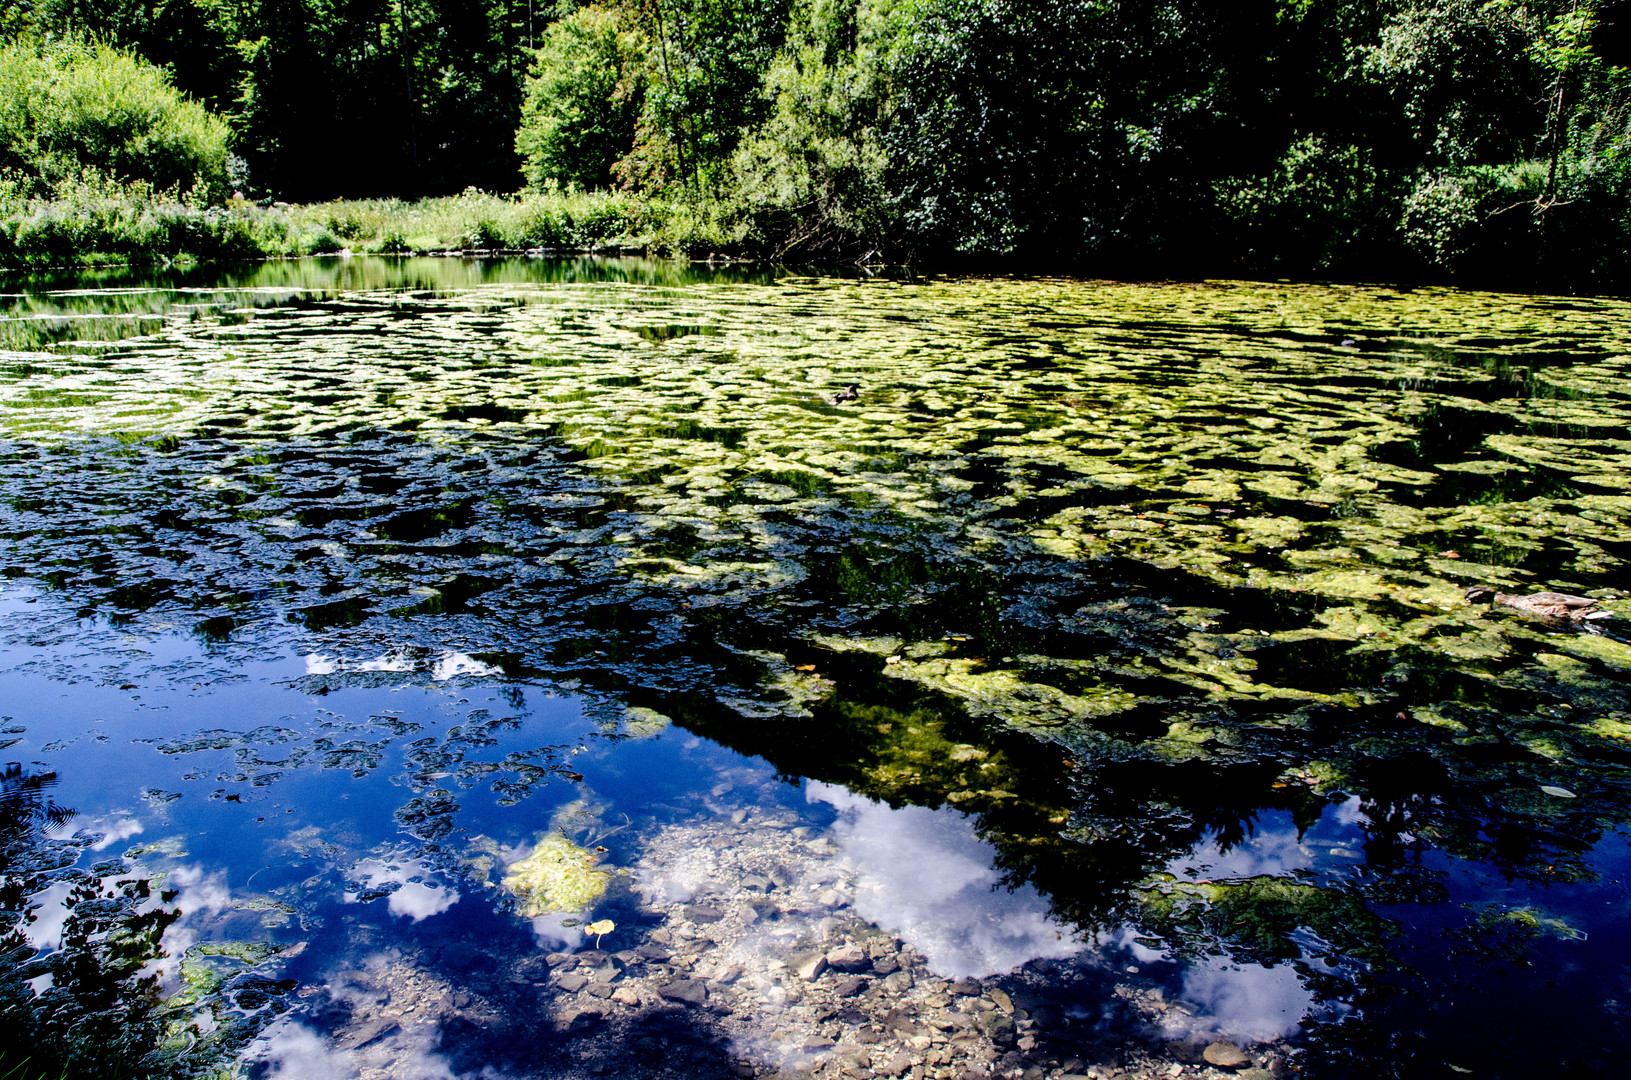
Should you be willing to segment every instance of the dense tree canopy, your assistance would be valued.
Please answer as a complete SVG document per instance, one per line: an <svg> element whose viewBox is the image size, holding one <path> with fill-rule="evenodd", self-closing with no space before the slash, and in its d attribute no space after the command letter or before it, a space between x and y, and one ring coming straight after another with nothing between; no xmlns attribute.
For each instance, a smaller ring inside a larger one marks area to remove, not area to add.
<svg viewBox="0 0 1631 1080"><path fill-rule="evenodd" d="M773 254L1011 255L1126 273L1232 272L1383 277L1459 277L1527 288L1542 281L1586 288L1623 287L1631 216L1631 75L1624 67L1630 4L1589 0L1251 0L1225 6L1189 0L797 0L786 7L719 0L599 0L569 18L624 27L613 79L594 96L621 108L619 136L607 141L604 126L573 140L542 119L586 87L558 48L536 52L534 96L519 137L524 153L549 131L551 166L528 174L581 180L609 175L627 186L678 193L710 221L714 241ZM572 116L595 114L581 101Z"/></svg>
<svg viewBox="0 0 1631 1080"><path fill-rule="evenodd" d="M1631 197L1631 0L1089 0L483 0L36 0L7 7L0 33L37 38L91 34L169 68L176 86L230 121L253 195L301 200L561 186L620 187L672 206L686 243L774 256L1014 256L1112 273L1226 273L1462 279L1522 287L1626 288Z"/></svg>
<svg viewBox="0 0 1631 1080"><path fill-rule="evenodd" d="M371 194L413 195L456 190L468 185L508 191L520 181L512 145L520 107L520 88L532 37L550 22L545 0L453 0L250 0L230 5L209 0L33 0L27 21L33 34L90 35L130 49L171 71L178 88L231 119L255 185L281 198L304 200Z"/></svg>

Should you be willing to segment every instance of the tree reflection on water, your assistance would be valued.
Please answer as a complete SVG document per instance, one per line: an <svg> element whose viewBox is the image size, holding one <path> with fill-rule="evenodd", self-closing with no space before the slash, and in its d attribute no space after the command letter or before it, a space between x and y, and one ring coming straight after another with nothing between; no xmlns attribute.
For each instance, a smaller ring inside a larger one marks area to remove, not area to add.
<svg viewBox="0 0 1631 1080"><path fill-rule="evenodd" d="M585 784L571 748L528 733L522 690L578 694L602 718L609 758L652 716L766 763L852 817L849 840L908 818L957 833L933 859L979 848L993 884L1046 906L1041 923L1189 964L1193 996L1246 1016L1232 964L1253 969L1249 998L1292 1009L1292 983L1349 1018L1318 1031L1338 1067L1363 1036L1404 1061L1468 1019L1445 1002L1489 970L1533 958L1546 973L1504 983L1514 1003L1570 965L1579 934L1616 940L1625 920L1601 915L1624 860L1615 834L1630 820L1631 651L1621 642L1467 608L1469 582L1591 591L1615 605L1631 509L1618 459L1627 389L1610 359L1627 349L1625 305L1437 292L1239 285L1132 286L1060 281L695 280L657 268L386 266L359 259L329 280L308 267L268 269L184 302L155 293L116 301L129 325L96 329L84 294L38 301L42 335L7 373L0 560L54 606L56 643L118 668L122 644L82 644L93 625L156 637L190 626L198 657L118 674L145 693L187 669L222 687L271 654L307 657L291 687L318 700L415 683L504 682L515 716L464 717L453 737L384 713L349 727L266 722L240 731L218 717L144 740L165 758L222 754L219 798L255 800L328 769L363 782L401 762L385 813L392 844L352 853L351 883L429 921L468 917L474 875L462 863L481 784L508 810L549 784ZM22 965L105 1007L69 950L93 953L140 1020L155 1010L135 957L163 934L165 915L134 868L71 870L63 862L21 896L54 884L84 913L57 953ZM1582 1041L1617 1039L1617 1020L1583 999L1619 993L1605 962L1546 1001L1590 1016ZM857 374L868 389L854 405L831 406L829 389ZM28 1015L50 1020L55 986Z"/></svg>

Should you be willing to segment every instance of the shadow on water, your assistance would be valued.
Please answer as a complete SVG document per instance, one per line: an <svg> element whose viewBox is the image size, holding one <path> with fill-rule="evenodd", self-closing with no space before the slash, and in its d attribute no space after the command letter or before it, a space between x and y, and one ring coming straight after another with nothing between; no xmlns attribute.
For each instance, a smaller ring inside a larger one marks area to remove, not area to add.
<svg viewBox="0 0 1631 1080"><path fill-rule="evenodd" d="M218 671L286 649L329 658L291 683L315 702L428 677L455 653L464 670L659 716L788 778L892 806L965 814L1004 886L1036 888L1056 917L1083 934L1135 932L1166 975L1191 987L1219 960L1290 972L1342 1023L1309 1019L1306 1063L1321 1075L1434 1076L1444 1061L1495 1076L1556 1058L1551 1047L1527 1047L1500 1024L1538 1010L1581 1046L1624 1047L1618 1019L1595 1006L1615 977L1607 959L1536 1006L1527 991L1577 961L1571 934L1626 934L1583 910L1617 880L1625 824L1630 657L1613 640L1466 608L1460 590L1473 580L1603 590L1624 573L1625 496L1594 443L1624 394L1597 375L1597 354L1470 363L1391 339L1345 354L1322 328L1255 334L1138 310L1196 301L1117 293L1115 311L1058 319L1051 343L1075 368L1015 391L1012 372L1035 366L1025 337L926 364L890 302L941 338L984 333L943 313L935 287L964 300L987 321L1029 319L1058 295L1022 302L954 287L702 279L658 264L274 266L229 287L304 293L265 300L266 314L235 322L223 310L112 355L180 391L154 433L79 435L72 391L42 384L88 360L67 350L14 371L19 429L4 447L0 572L72 612L137 632L187 626ZM538 1067L538 1054L625 1074L665 1053L680 1076L738 1060L706 1012L682 1000L628 1014L587 1008L539 1031L565 967L599 960L543 960L531 932L506 909L463 903L374 952L342 901L314 922L289 976L329 984L304 1010L351 1051L395 1036L460 1070ZM472 832L456 786L490 785L501 807L543 785L583 783L553 748L515 747L497 761L450 749L405 721L284 745L279 734L178 732L178 752L235 754L221 799L261 799L315 767L368 779L402 754L394 819L415 839L403 857L469 884L469 855L452 842ZM368 1019L414 978L453 1003L433 1037ZM1110 1061L1136 1021L1130 1012L1067 1047L1059 1034L1053 1062ZM229 394L175 373L169 349L233 351ZM605 901L629 953L663 917L622 884ZM834 408L835 340L875 365L854 408ZM1451 989L1502 972L1511 1000L1456 1004ZM656 954L618 957L619 970L687 980ZM1320 377L1330 359L1375 366L1348 381ZM632 294L487 286L640 285ZM483 719L462 731L504 743L515 730ZM382 316L404 320L384 356L375 342ZM1508 399L1587 413L1513 413ZM109 406L146 425L136 394ZM1111 998L1100 970L1077 997Z"/></svg>
<svg viewBox="0 0 1631 1080"><path fill-rule="evenodd" d="M74 812L54 804L45 793L58 782L55 773L30 772L13 762L0 771L0 905L5 912L0 936L0 1064L9 1076L69 1077L141 1075L138 1063L158 1040L162 1024L158 979L147 966L164 955L159 940L178 915L161 904L148 878L124 875L120 859L83 869L75 868L83 847L47 837L47 830L68 823ZM37 955L33 931L41 907L30 898L50 888L60 892L53 949Z"/></svg>
<svg viewBox="0 0 1631 1080"><path fill-rule="evenodd" d="M1178 911L1149 878L1211 836L1225 852L1252 836L1262 815L1283 812L1305 829L1340 801L1356 797L1370 825L1367 851L1409 851L1430 835L1436 848L1519 877L1589 878L1585 860L1608 822L1624 823L1617 790L1604 781L1627 767L1623 743L1593 734L1591 724L1626 704L1607 671L1573 677L1596 700L1508 671L1501 680L1425 647L1367 648L1362 641L1313 634L1331 601L1309 593L1236 587L1132 560L1101 558L1086 566L1008 545L1003 563L886 511L827 502L795 518L778 518L771 554L803 565L804 577L776 589L670 587L606 566L561 575L514 567L517 555L547 566L618 529L626 563L700 558L706 545L692 527L645 524L588 491L571 466L537 458L512 484L460 495L450 455L382 439L346 444L348 469L365 460L405 480L431 469L444 481L435 505L417 511L300 515L302 478L318 507L333 506L323 455L284 445L276 461L277 514L300 518L300 531L239 538L248 502L195 501L188 483L152 488L152 477L218 467L226 446L187 446L126 462L123 472L150 485L134 506L122 487L103 496L123 504L120 529L104 531L105 509L84 504L88 532L59 512L30 540L32 578L51 580L81 608L123 623L178 608L206 616L196 622L215 647L273 637L280 612L354 656L437 654L435 642L464 639L477 657L517 675L596 686L792 776L827 782L895 806L956 807L994 847L1008 886L1035 885L1070 924L1097 931L1132 923L1180 954L1226 953L1246 962L1318 956L1325 962L1385 959L1400 923L1371 911L1442 902L1443 878L1412 859L1368 859L1363 872L1316 886L1293 882L1213 896L1195 890ZM537 1041L516 1027L529 1008L524 997L485 1020L480 1045L500 1055ZM208 552L216 571L127 586L128 556L189 562ZM559 516L511 520L500 506L542 489L574 492ZM704 1058L724 1052L667 1009L653 1034ZM1256 688L1220 698L1220 684L1192 676L1197 661L1232 661ZM1578 795L1565 812L1536 806L1515 784L1568 786ZM379 541L350 542L344 563L319 531L361 525ZM964 693L937 684L936 668L1009 691ZM33 480L62 492L82 466L71 457ZM140 501L168 508L163 529L148 531ZM311 676L306 689L344 688L347 677ZM349 1017L362 999L345 998L324 1022ZM1364 981L1337 993L1354 1005L1368 999ZM508 564L481 574L483 552L502 552ZM623 1037L582 1043L602 1056ZM1521 738L1505 726L1528 714Z"/></svg>

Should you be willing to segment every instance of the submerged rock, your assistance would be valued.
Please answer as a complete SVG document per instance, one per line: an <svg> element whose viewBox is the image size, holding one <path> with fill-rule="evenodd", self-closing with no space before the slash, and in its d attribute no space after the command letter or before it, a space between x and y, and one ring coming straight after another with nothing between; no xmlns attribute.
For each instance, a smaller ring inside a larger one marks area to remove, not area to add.
<svg viewBox="0 0 1631 1080"><path fill-rule="evenodd" d="M868 980L852 975L841 979L833 984L833 991L836 996L842 998L854 997L866 990L869 984Z"/></svg>
<svg viewBox="0 0 1631 1080"><path fill-rule="evenodd" d="M1202 1055L1206 1063L1223 1068L1236 1069L1251 1063L1251 1058L1235 1044L1219 1041L1206 1046Z"/></svg>
<svg viewBox="0 0 1631 1080"><path fill-rule="evenodd" d="M851 973L860 971L871 965L871 960L865 951L852 944L847 944L828 952L825 956L826 963L832 968L839 971Z"/></svg>
<svg viewBox="0 0 1631 1080"><path fill-rule="evenodd" d="M823 955L817 955L795 958L791 966L798 978L807 982L815 981L828 967L828 959Z"/></svg>
<svg viewBox="0 0 1631 1080"><path fill-rule="evenodd" d="M682 1002L689 1005L702 1005L706 1003L708 995L706 986L701 980L681 979L657 987L658 993L665 999Z"/></svg>

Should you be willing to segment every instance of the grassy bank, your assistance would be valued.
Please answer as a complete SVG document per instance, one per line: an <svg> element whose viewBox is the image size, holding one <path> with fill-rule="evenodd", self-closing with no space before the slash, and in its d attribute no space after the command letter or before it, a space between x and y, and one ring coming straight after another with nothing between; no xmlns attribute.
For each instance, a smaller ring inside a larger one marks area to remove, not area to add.
<svg viewBox="0 0 1631 1080"><path fill-rule="evenodd" d="M0 186L0 266L17 268L190 259L205 260L300 256L345 250L380 254L460 250L601 249L611 247L682 251L692 246L683 217L669 204L616 192L557 191L509 197L470 191L460 195L409 202L395 199L340 201L319 204L262 206L235 198L219 206L138 184L114 185L92 181L61 185L50 199L23 197Z"/></svg>

